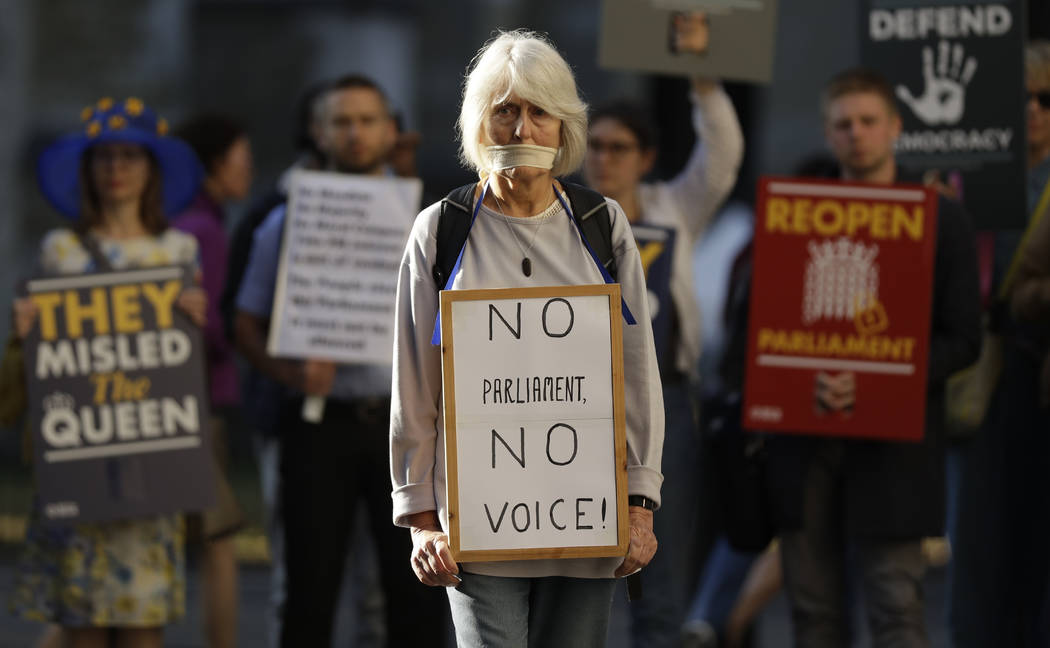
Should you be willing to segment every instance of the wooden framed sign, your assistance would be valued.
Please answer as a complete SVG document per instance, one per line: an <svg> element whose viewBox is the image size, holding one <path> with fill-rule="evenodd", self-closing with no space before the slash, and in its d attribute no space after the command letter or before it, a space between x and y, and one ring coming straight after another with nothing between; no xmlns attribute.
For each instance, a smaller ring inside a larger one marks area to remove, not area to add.
<svg viewBox="0 0 1050 648"><path fill-rule="evenodd" d="M604 285L441 291L442 354L449 538L453 555L458 562L623 556L628 546L626 444L623 390L622 328L619 284Z"/></svg>

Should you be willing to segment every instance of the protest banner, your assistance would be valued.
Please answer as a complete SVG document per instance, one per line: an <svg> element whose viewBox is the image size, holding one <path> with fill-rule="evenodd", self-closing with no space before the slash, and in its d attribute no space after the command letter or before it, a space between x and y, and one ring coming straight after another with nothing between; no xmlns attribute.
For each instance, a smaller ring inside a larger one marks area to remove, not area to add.
<svg viewBox="0 0 1050 648"><path fill-rule="evenodd" d="M32 427L36 478L43 519L50 521L96 521L208 509L214 504L216 487L211 453L207 391L201 332L175 304L190 272L178 266L30 280L25 289L39 310L38 324L25 339L25 364L30 423Z"/></svg>
<svg viewBox="0 0 1050 648"><path fill-rule="evenodd" d="M625 420L624 415L621 305L619 284L608 285L441 291L442 359L449 538L453 556L459 561L624 556L628 545Z"/></svg>
<svg viewBox="0 0 1050 648"><path fill-rule="evenodd" d="M1024 68L1023 62L1024 14L1023 3L1001 1L946 3L935 0L865 0L860 10L861 64L881 72L895 89L903 127L896 146L896 159L901 172L918 180L928 172L937 171L942 181L956 189L979 229L1022 229L1027 221Z"/></svg>
<svg viewBox="0 0 1050 648"><path fill-rule="evenodd" d="M894 440L920 440L924 433L932 283L936 237L936 195L933 190L913 185L888 186L781 178L761 178L756 215L743 418L744 428L794 433Z"/></svg>
<svg viewBox="0 0 1050 648"><path fill-rule="evenodd" d="M777 0L603 0L598 59L601 67L692 77L699 76L767 83L772 77L777 18ZM671 34L671 20L676 12L705 11L708 17L709 43L707 50L701 54L673 51Z"/></svg>
<svg viewBox="0 0 1050 648"><path fill-rule="evenodd" d="M291 178L285 230L280 259L267 352L274 356L325 359L341 363L390 365L392 357L396 287L401 258L420 201L422 185L418 179L359 176L324 172L296 171Z"/></svg>

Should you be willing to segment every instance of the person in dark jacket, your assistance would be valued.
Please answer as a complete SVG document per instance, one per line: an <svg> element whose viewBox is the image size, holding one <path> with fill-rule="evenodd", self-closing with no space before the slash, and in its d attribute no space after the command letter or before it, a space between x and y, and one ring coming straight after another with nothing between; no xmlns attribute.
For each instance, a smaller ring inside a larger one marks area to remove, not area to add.
<svg viewBox="0 0 1050 648"><path fill-rule="evenodd" d="M780 532L783 572L794 624L795 644L801 648L849 645L845 582L847 556L857 559L851 569L861 583L874 646L928 646L923 607L922 582L925 564L921 548L921 538L943 534L945 510L944 438L944 389L947 376L975 362L980 348L980 308L974 237L968 218L959 204L941 197L939 203L932 304L925 435L918 443L777 436L768 443L768 480L772 511ZM894 143L902 128L891 86L878 73L855 68L837 75L825 86L822 101L826 140L842 168L841 179L886 185L901 181L893 154Z"/></svg>

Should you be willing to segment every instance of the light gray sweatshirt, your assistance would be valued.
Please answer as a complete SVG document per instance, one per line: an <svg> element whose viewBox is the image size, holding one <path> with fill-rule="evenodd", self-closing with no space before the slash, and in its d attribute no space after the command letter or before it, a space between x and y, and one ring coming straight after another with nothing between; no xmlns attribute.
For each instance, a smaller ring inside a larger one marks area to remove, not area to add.
<svg viewBox="0 0 1050 648"><path fill-rule="evenodd" d="M436 509L443 529L448 531L440 348L430 344L439 302L433 274L440 203L426 208L416 219L400 268L397 303L390 442L394 524L406 526L406 516ZM512 218L482 207L466 244L461 270L452 289L466 289L599 284L604 281L568 215L557 200L541 214L528 218ZM623 326L628 492L660 501L660 470L664 425L661 385L653 343L644 274L627 218L619 204L609 199L613 249L623 296L639 324ZM464 563L467 572L498 576L521 577L563 576L593 578L611 577L622 558L605 558ZM532 261L532 276L525 277L520 266L524 247Z"/></svg>
<svg viewBox="0 0 1050 648"><path fill-rule="evenodd" d="M734 186L743 154L744 140L732 103L720 84L701 92L694 91L690 95L693 106L692 115L697 141L687 164L675 177L665 182L642 183L638 194L642 211L639 223L671 227L676 231L670 291L679 320L675 366L682 374L691 375L696 373L701 350L701 320L694 282L692 262L693 249L706 230L717 210Z"/></svg>

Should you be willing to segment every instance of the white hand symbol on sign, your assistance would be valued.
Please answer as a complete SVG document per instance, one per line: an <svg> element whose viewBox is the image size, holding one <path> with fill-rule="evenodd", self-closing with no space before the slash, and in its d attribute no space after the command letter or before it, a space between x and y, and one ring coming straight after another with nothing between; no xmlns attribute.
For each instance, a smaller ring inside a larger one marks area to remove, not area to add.
<svg viewBox="0 0 1050 648"><path fill-rule="evenodd" d="M915 97L905 85L896 86L896 94L922 121L929 125L957 123L962 117L965 104L965 89L977 68L977 60L973 57L965 57L962 45L958 44L952 46L946 41L940 41L936 73L934 69L934 57L933 48L928 46L923 48L923 71L925 83L925 90L921 96Z"/></svg>

